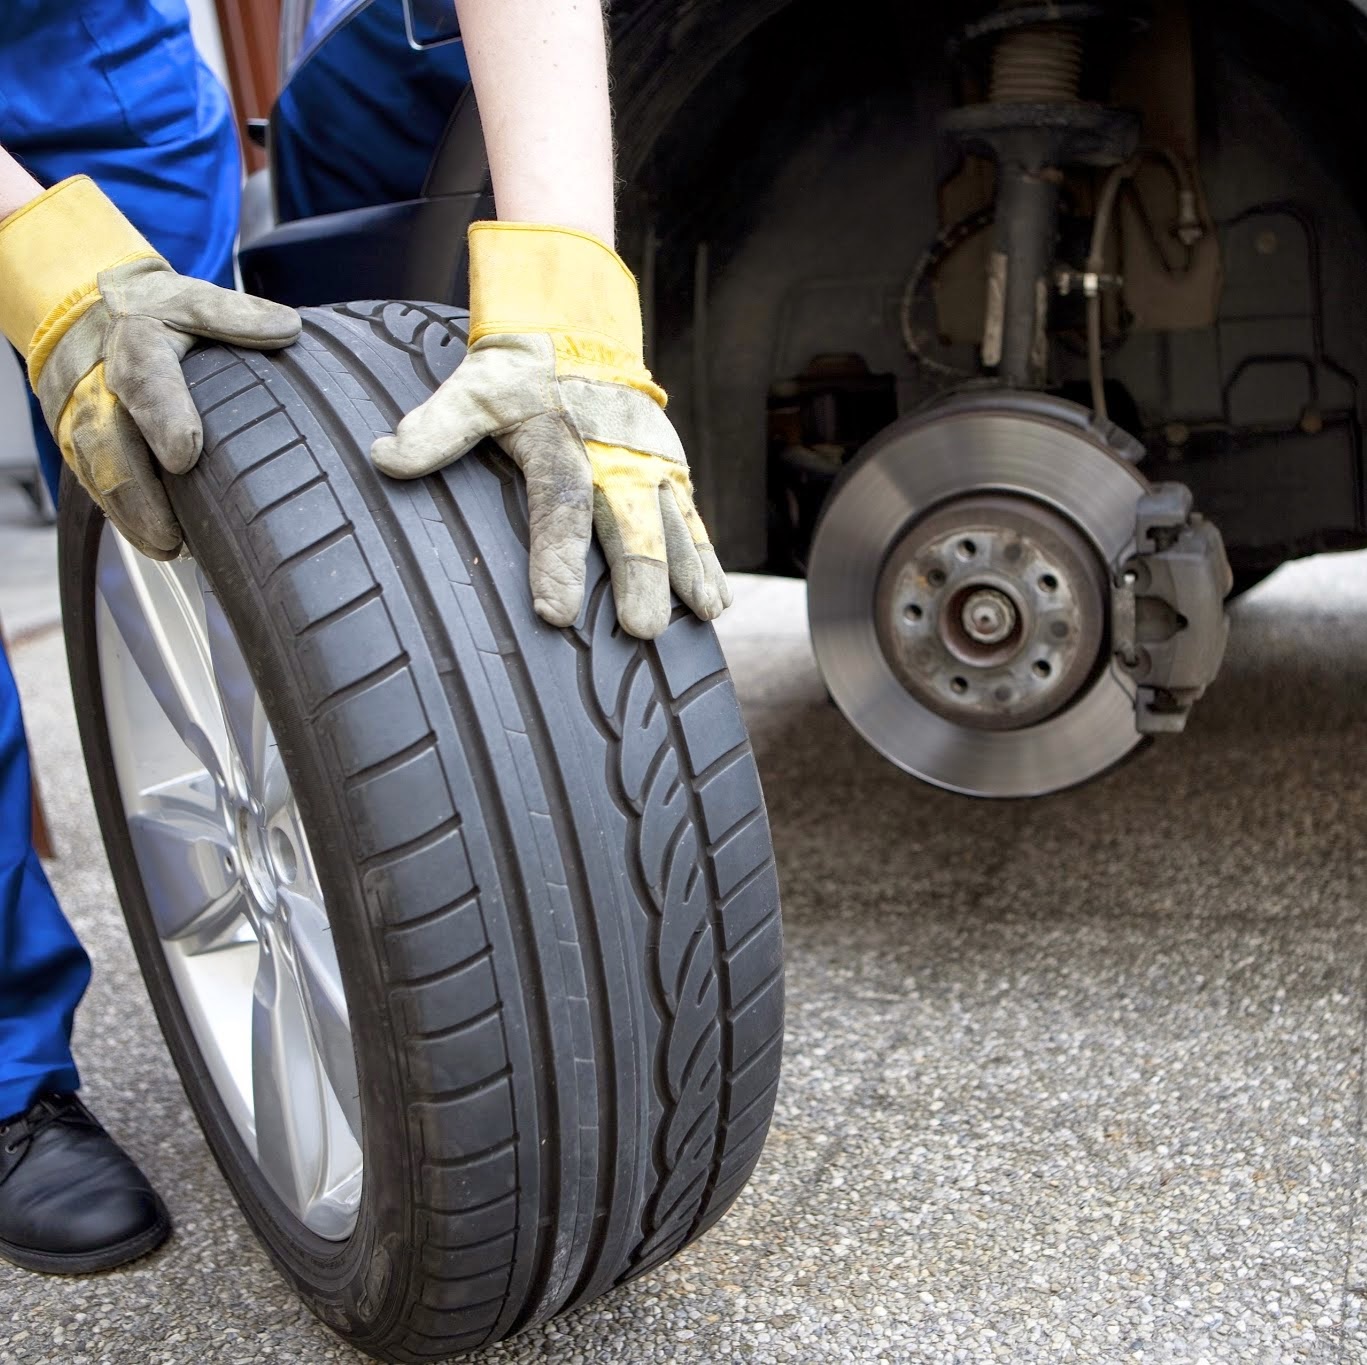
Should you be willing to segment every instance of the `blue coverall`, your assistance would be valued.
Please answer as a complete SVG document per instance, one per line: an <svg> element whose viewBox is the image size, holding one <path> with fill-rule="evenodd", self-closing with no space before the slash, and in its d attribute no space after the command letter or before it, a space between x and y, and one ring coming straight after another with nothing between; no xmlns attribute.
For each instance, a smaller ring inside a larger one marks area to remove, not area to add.
<svg viewBox="0 0 1367 1365"><path fill-rule="evenodd" d="M0 0L0 142L45 186L78 173L88 173L179 272L231 286L233 243L237 229L241 171L237 141L225 92L195 52L185 0ZM17 692L7 661L0 650L0 1119L25 1110L42 1092L75 1090L80 1082L70 1049L71 1020L91 974L88 958L61 912L31 844L29 768ZM54 489L61 458L39 415L34 425L46 476Z"/></svg>

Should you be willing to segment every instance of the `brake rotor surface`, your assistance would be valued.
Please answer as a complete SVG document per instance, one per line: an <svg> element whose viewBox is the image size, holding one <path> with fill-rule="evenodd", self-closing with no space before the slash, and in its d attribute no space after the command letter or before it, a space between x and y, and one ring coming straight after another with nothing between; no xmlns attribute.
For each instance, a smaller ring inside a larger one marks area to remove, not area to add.
<svg viewBox="0 0 1367 1365"><path fill-rule="evenodd" d="M1108 655L1109 567L1123 560L1133 544L1137 503L1149 485L1092 424L1085 409L1037 395L993 395L956 401L893 425L872 442L833 493L814 538L808 578L810 627L817 660L833 699L858 732L883 755L916 777L957 792L988 797L1031 797L1073 785L1110 768L1138 743L1133 682Z"/></svg>

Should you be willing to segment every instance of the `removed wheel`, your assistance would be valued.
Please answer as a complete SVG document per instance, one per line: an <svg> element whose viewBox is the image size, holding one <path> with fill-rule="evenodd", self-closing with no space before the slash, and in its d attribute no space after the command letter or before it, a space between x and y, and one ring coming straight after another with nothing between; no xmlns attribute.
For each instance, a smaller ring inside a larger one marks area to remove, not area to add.
<svg viewBox="0 0 1367 1365"><path fill-rule="evenodd" d="M526 579L526 514L519 474L491 449L414 484L386 481L369 466L368 447L452 371L463 355L463 314L437 307L366 303L306 313L302 340L276 356L206 348L184 366L205 423L205 455L192 475L168 483L193 558L160 565L132 551L70 482L60 508L63 605L83 745L110 863L152 1000L196 1115L251 1226L312 1309L350 1343L384 1360L436 1359L500 1339L658 1264L717 1220L744 1186L765 1140L778 1076L782 1015L779 907L771 841L753 756L713 630L680 610L661 639L645 646L617 629L605 566L594 551L586 607L574 629L552 630L533 616Z"/></svg>

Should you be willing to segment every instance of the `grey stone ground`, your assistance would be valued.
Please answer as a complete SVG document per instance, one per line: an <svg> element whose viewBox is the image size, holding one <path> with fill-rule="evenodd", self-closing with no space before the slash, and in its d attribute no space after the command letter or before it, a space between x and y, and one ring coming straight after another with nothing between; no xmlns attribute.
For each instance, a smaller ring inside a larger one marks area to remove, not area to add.
<svg viewBox="0 0 1367 1365"><path fill-rule="evenodd" d="M784 882L790 998L786 1070L772 1139L753 1184L729 1219L669 1267L574 1315L487 1354L490 1361L1274 1362L1367 1360L1367 1225L1362 1146L1367 779L1367 558L1324 560L1285 571L1239 607L1228 668L1185 739L1158 746L1100 784L1034 804L975 804L915 785L868 752L827 704L804 636L800 587L752 580L723 632L764 771ZM171 1245L138 1268L82 1281L52 1281L0 1268L0 1362L358 1361L297 1304L254 1243L202 1142L165 1055L119 924L78 756L58 634L38 632L15 650L39 766L61 849L53 879L100 966L78 1027L90 1101L166 1192L178 1227ZM27 587L0 584L0 617L51 615L42 536L0 531L0 564L33 568Z"/></svg>

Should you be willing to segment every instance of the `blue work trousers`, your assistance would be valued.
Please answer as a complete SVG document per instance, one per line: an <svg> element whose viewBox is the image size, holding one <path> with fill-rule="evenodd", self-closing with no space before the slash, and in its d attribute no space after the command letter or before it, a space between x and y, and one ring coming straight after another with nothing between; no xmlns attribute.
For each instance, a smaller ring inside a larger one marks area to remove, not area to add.
<svg viewBox="0 0 1367 1365"><path fill-rule="evenodd" d="M195 52L185 0L4 0L0 7L0 142L45 186L81 172L91 176L160 253L180 272L231 286L241 178L239 152L225 93ZM17 692L7 661L0 657L0 1119L24 1110L44 1091L76 1089L79 1079L70 1048L71 1023L90 976L89 961L61 911L31 845L29 765ZM61 458L34 404L35 431L45 476L55 493Z"/></svg>

